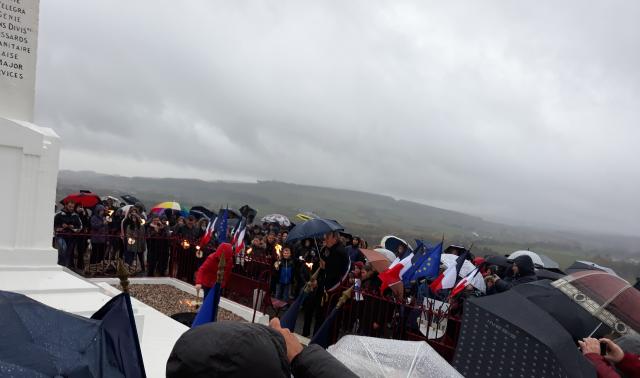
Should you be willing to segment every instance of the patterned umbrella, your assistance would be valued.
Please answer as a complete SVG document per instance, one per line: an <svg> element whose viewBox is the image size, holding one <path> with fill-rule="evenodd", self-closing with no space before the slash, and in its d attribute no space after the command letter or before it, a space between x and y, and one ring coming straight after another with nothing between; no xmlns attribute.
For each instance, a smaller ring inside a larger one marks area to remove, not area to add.
<svg viewBox="0 0 640 378"><path fill-rule="evenodd" d="M467 377L560 377L575 378L596 377L595 369L580 353L571 336L554 318L515 290L510 290L499 294L467 299L464 304L464 312L453 364L457 371ZM478 363L483 364L484 368L479 368Z"/></svg>
<svg viewBox="0 0 640 378"><path fill-rule="evenodd" d="M283 227L289 227L291 226L291 222L288 217L285 216L281 214L271 214L266 216L261 219L261 222L266 223L276 223Z"/></svg>
<svg viewBox="0 0 640 378"><path fill-rule="evenodd" d="M182 209L179 203L177 202L169 201L167 202L163 202L158 204L154 206L151 210L152 213L160 213L164 211L166 209L181 211Z"/></svg>
<svg viewBox="0 0 640 378"><path fill-rule="evenodd" d="M606 272L595 270L580 271L553 282L552 285L564 293L605 324L621 335L640 333L640 291L636 290L630 283L620 277Z"/></svg>

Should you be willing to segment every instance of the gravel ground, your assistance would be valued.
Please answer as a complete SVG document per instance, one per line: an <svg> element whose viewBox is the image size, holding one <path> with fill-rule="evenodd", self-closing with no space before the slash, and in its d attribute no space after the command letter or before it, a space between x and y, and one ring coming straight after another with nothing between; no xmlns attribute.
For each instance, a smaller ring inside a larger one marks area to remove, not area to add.
<svg viewBox="0 0 640 378"><path fill-rule="evenodd" d="M177 313L186 312L195 312L195 310L188 302L196 300L196 297L173 287L169 285L139 284L131 284L129 288L130 295L144 303L169 316ZM229 311L219 308L217 319L220 320L245 321L245 320ZM120 285L114 285L117 289L121 290Z"/></svg>

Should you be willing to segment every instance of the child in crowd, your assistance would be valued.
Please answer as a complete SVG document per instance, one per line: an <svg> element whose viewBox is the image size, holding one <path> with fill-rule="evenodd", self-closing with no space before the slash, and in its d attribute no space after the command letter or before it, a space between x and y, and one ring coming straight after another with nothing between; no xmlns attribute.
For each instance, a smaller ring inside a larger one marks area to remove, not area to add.
<svg viewBox="0 0 640 378"><path fill-rule="evenodd" d="M282 251L282 258L274 264L278 275L276 290L276 298L286 301L293 298L291 296L291 287L293 282L294 262L292 258L291 249L289 246L285 246Z"/></svg>

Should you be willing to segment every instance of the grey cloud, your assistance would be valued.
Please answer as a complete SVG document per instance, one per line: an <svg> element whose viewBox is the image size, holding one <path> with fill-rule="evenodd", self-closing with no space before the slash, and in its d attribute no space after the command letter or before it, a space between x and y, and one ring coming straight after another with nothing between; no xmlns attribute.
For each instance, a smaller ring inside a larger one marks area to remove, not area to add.
<svg viewBox="0 0 640 378"><path fill-rule="evenodd" d="M639 4L621 1L589 3L579 1L523 3L496 2L470 3L353 1L349 2L298 2L189 1L91 2L67 0L41 3L41 17L36 114L38 124L55 128L63 138L65 151L76 157L103 154L94 170L125 174L138 171L133 167L109 164L120 158L144 160L144 167L181 167L213 177L240 177L278 180L379 192L488 217L572 228L636 233L638 228L640 176L636 145L640 140L640 101ZM150 170L148 175L164 175L165 170ZM72 161L64 160L66 168L79 167Z"/></svg>

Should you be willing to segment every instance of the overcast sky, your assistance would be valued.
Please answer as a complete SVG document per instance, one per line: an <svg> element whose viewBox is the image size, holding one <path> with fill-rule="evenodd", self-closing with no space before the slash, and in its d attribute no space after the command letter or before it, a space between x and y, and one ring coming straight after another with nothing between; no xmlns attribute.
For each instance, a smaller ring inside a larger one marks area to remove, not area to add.
<svg viewBox="0 0 640 378"><path fill-rule="evenodd" d="M635 234L640 230L640 2L632 1L469 1L465 2L419 1L113 1L57 0L41 2L37 81L36 124L54 128L62 138L61 168L128 175L243 180L269 179L382 193L499 220Z"/></svg>

